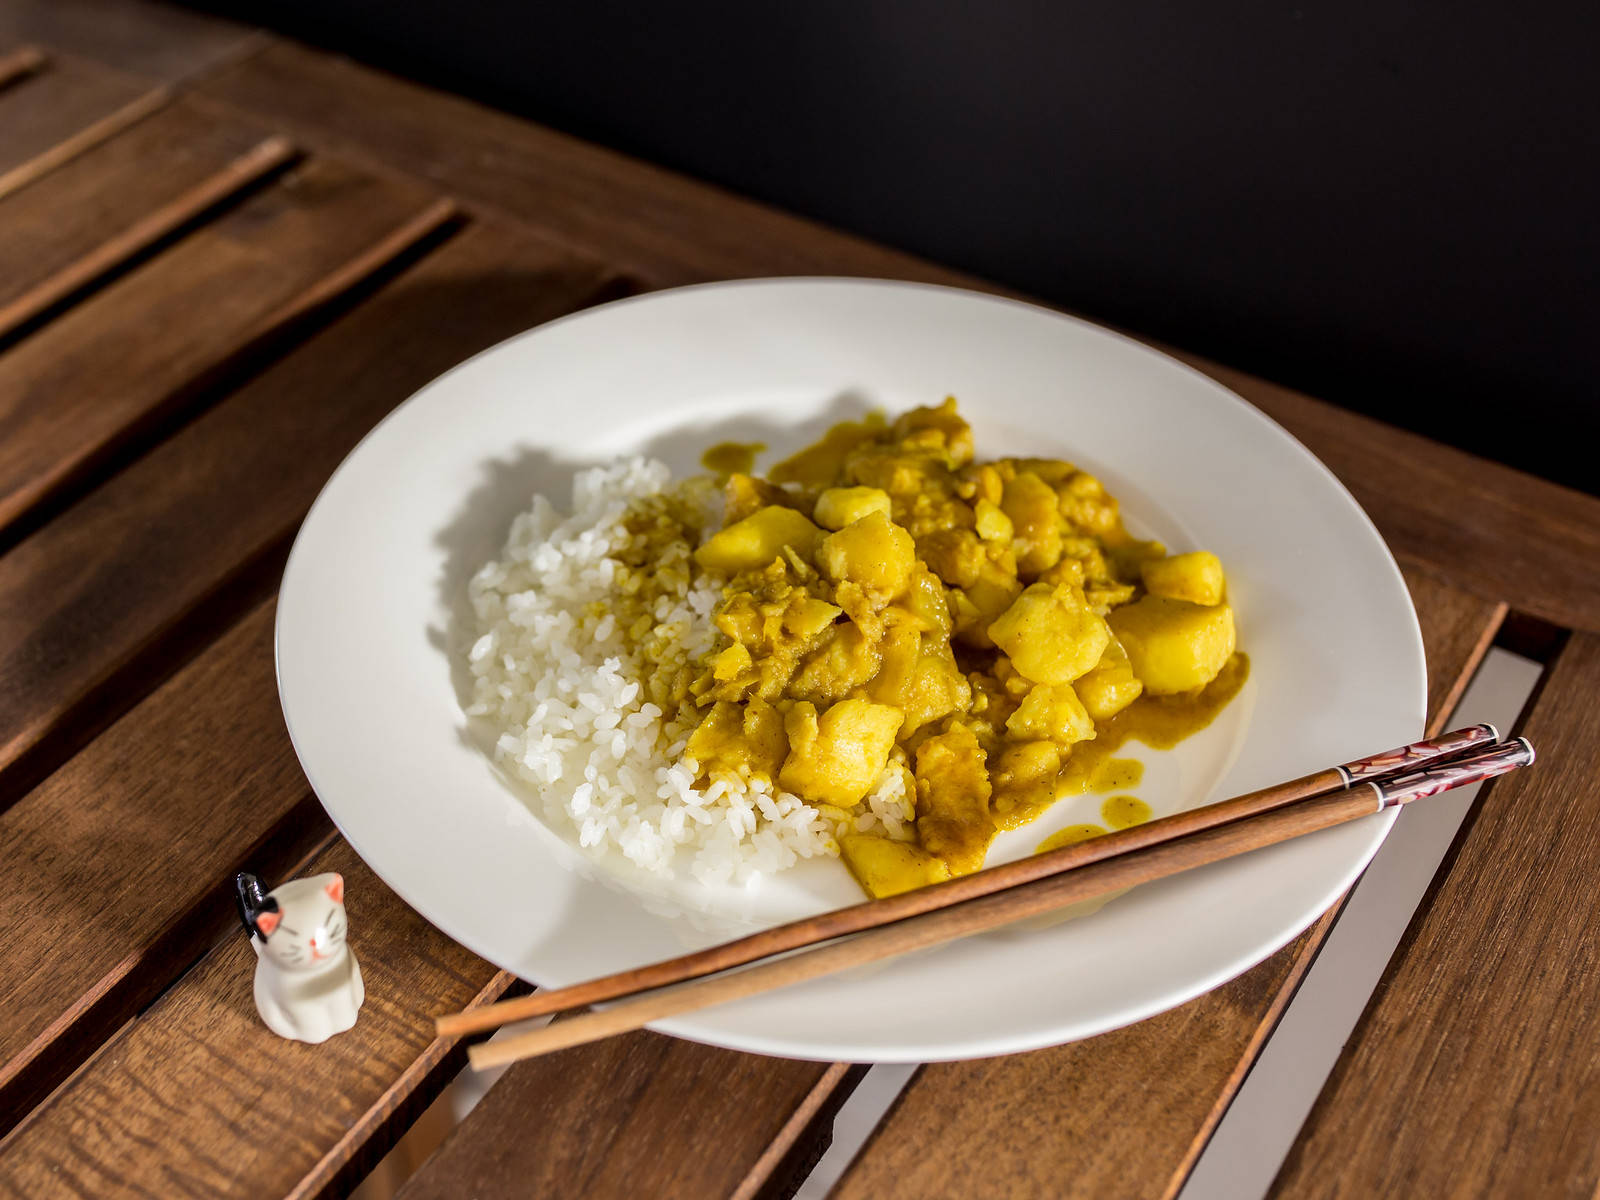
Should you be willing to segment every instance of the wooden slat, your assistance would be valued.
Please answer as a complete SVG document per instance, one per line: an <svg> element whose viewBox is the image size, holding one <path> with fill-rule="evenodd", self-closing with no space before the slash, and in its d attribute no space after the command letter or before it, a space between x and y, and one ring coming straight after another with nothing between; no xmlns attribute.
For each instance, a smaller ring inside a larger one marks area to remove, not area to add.
<svg viewBox="0 0 1600 1200"><path fill-rule="evenodd" d="M838 1198L1000 1194L1015 1197L1169 1196L1175 1194L1333 924L1331 912L1287 947L1243 975L1178 1009L1084 1042L998 1059L929 1065L919 1070L832 1194ZM1430 728L1442 727L1467 677L1475 670L1504 614L1504 606L1478 600L1425 572L1406 571L1421 620L1430 668Z"/></svg>
<svg viewBox="0 0 1600 1200"><path fill-rule="evenodd" d="M1590 1197L1600 1190L1600 896L1594 869L1600 854L1600 804L1595 803L1595 781L1600 775L1600 727L1594 719L1594 697L1600 690L1600 638L1577 634L1558 655L1523 729L1540 753L1535 768L1494 783L1481 793L1345 1049L1271 1191L1276 1197L1459 1196Z"/></svg>
<svg viewBox="0 0 1600 1200"><path fill-rule="evenodd" d="M0 54L0 89L28 76L40 69L46 61L43 51L33 46L24 46L13 50L6 50Z"/></svg>
<svg viewBox="0 0 1600 1200"><path fill-rule="evenodd" d="M399 1193L401 1200L441 1200L462 1196L563 1195L587 1198L680 1197L708 1200L757 1197L813 1115L835 1104L860 1075L849 1066L751 1056L642 1032L513 1066Z"/></svg>
<svg viewBox="0 0 1600 1200"><path fill-rule="evenodd" d="M355 1029L313 1047L278 1039L258 1019L250 996L255 957L242 931L227 939L0 1144L0 1195L31 1200L60 1196L117 1196L172 1200L240 1195L309 1197L345 1189L459 1064L457 1048L432 1038L430 1016L440 1004L475 1004L492 999L493 968L434 930L385 887L344 843L338 841L296 872L340 871L345 877L352 946L362 969L367 997ZM232 903L219 887L209 899L226 914Z"/></svg>
<svg viewBox="0 0 1600 1200"><path fill-rule="evenodd" d="M279 123L307 143L379 161L444 186L469 202L514 216L604 255L656 286L742 276L814 273L883 276L994 290L992 285L490 110L297 46L280 43L205 80L202 91ZM1330 465L1374 516L1390 544L1495 600L1512 595L1530 611L1562 625L1600 630L1600 501L1344 411L1189 355L1179 354L1278 418Z"/></svg>
<svg viewBox="0 0 1600 1200"><path fill-rule="evenodd" d="M1508 607L1504 602L1490 601L1464 591L1432 571L1403 558L1401 568L1419 620L1428 666L1428 736L1443 732L1460 699L1507 617Z"/></svg>
<svg viewBox="0 0 1600 1200"><path fill-rule="evenodd" d="M223 880L246 866L273 880L333 831L308 790L282 724L273 677L271 604L253 614L10 810L0 815L0 859L11 865L0 874L0 1115L0 1131L24 1112L134 1012L153 999L197 952L220 936L231 920Z"/></svg>
<svg viewBox="0 0 1600 1200"><path fill-rule="evenodd" d="M183 99L0 202L0 336L147 248L225 196L282 164L289 152L289 143L256 125L223 116L191 101ZM264 146L271 151L250 155Z"/></svg>
<svg viewBox="0 0 1600 1200"><path fill-rule="evenodd" d="M69 312L0 356L0 530L91 474L123 445L200 398L226 364L325 300L325 281L334 278L353 283L402 252L446 216L422 190L320 159L300 167ZM15 729L0 721L0 766L9 756L5 747Z"/></svg>
<svg viewBox="0 0 1600 1200"><path fill-rule="evenodd" d="M475 227L459 238L89 495L0 558L0 726L12 761L26 754L18 778L36 778L39 755L49 762L86 740L87 730L70 718L90 701L125 695L136 679L164 669L163 639L181 635L196 610L281 549L329 473L351 446L395 403L459 360L523 328L576 308L605 293L612 276L596 263L505 232ZM345 177L352 198L366 195L364 187Z"/></svg>
<svg viewBox="0 0 1600 1200"><path fill-rule="evenodd" d="M156 0L4 0L0 5L0 36L39 43L147 79L170 84L214 68L263 44L264 36L245 26Z"/></svg>
<svg viewBox="0 0 1600 1200"><path fill-rule="evenodd" d="M166 92L139 80L86 63L52 55L37 72L0 92L0 196L6 195L138 121L165 101Z"/></svg>

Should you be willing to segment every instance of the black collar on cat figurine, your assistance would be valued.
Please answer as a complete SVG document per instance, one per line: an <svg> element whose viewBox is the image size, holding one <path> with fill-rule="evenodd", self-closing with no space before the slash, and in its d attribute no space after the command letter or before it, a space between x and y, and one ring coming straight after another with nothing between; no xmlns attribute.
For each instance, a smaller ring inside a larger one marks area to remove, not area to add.
<svg viewBox="0 0 1600 1200"><path fill-rule="evenodd" d="M279 911L279 903L267 894L259 878L247 872L239 872L236 877L236 897L240 918L249 933L263 942L267 941L267 935L261 931L257 924L257 919L262 913Z"/></svg>

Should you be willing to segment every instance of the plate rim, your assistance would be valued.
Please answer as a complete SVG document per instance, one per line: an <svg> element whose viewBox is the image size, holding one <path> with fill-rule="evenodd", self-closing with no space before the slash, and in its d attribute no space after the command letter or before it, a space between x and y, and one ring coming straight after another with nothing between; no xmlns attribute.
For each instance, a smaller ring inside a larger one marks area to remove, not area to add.
<svg viewBox="0 0 1600 1200"><path fill-rule="evenodd" d="M1031 300L945 284L855 276L799 275L707 281L637 293L569 313L503 338L436 375L394 406L357 441L326 479L298 527L283 569L278 595L284 595L307 542L307 532L342 476L373 439L404 411L458 374L517 343L574 322L600 319L624 307L669 303L688 294L834 286L883 292L926 292L1015 309L1066 322L1093 336L1112 339L1169 370L1175 368L1278 436L1337 493L1379 551L1390 581L1406 599L1407 635L1418 666L1416 722L1419 732L1426 723L1427 661L1418 614L1395 555L1370 516L1338 476L1285 426L1229 387L1194 366L1130 334ZM733 1050L814 1061L932 1062L991 1057L1077 1041L1129 1025L1177 1007L1230 981L1277 953L1315 923L1359 877L1388 836L1397 815L1393 810L1377 815L1368 844L1310 914L1264 944L1203 975L1192 985L1167 990L1143 1004L1124 1007L1114 1018L1063 1026L1045 1038L1033 1033L967 1035L957 1047L936 1043L902 1043L864 1060L858 1047L832 1053L778 1037L719 1031L696 1020L696 1012L648 1024L651 1030ZM273 652L280 711L299 765L318 800L341 835L374 874L430 925L500 969L505 969L477 938L430 914L413 898L414 888L398 885L372 865L359 840L323 798L289 709L283 670L284 604L274 612Z"/></svg>

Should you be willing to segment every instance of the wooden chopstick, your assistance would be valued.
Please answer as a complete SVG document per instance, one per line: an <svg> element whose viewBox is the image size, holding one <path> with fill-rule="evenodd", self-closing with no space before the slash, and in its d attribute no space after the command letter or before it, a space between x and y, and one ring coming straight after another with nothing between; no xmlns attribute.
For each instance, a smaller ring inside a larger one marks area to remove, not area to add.
<svg viewBox="0 0 1600 1200"><path fill-rule="evenodd" d="M1422 769L1295 802L1251 817L1209 828L871 930L860 935L766 963L644 995L609 1008L578 1015L517 1036L480 1044L469 1049L469 1062L480 1070L641 1028L649 1022L730 1001L992 929L1114 891L1135 886L1367 816L1427 796L1509 772L1534 761L1533 747L1525 738L1486 747Z"/></svg>
<svg viewBox="0 0 1600 1200"><path fill-rule="evenodd" d="M1495 727L1482 723L1320 771L1283 783L1063 848L892 897L862 903L779 926L697 952L577 984L437 1018L436 1027L439 1036L457 1036L489 1030L507 1023L620 998L642 991L681 983L849 934L861 932L1067 871L1343 788L1445 760L1499 741Z"/></svg>

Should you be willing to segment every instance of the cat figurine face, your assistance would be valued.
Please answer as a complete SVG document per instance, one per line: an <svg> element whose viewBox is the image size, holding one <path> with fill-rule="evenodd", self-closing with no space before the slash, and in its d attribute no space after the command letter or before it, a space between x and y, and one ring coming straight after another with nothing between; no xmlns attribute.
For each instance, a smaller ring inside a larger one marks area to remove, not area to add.
<svg viewBox="0 0 1600 1200"><path fill-rule="evenodd" d="M268 1027L285 1038L317 1043L352 1026L365 994L359 966L348 947L343 878L334 872L290 881L267 893L258 878L243 872L236 879L239 912L258 958L254 990L257 1009Z"/></svg>
<svg viewBox="0 0 1600 1200"><path fill-rule="evenodd" d="M347 932L343 878L335 872L286 882L270 893L271 908L258 911L247 924L255 935L258 953L289 972L320 971L343 952Z"/></svg>

